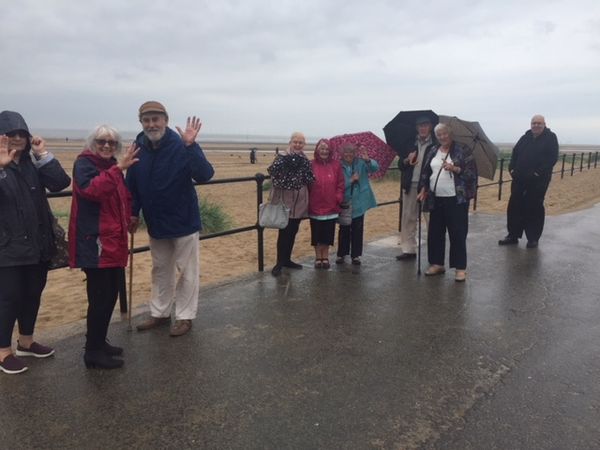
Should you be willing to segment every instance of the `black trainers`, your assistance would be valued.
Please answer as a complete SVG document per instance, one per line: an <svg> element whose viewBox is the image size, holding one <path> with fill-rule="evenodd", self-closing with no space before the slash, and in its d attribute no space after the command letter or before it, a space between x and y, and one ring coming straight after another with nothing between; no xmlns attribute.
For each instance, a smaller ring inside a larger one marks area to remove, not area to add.
<svg viewBox="0 0 600 450"><path fill-rule="evenodd" d="M514 237L510 235L507 235L506 237L498 241L498 245L503 246L510 245L514 245L518 244L518 238Z"/></svg>
<svg viewBox="0 0 600 450"><path fill-rule="evenodd" d="M411 260L416 259L416 253L403 253L400 255L396 256L396 260L401 261Z"/></svg>
<svg viewBox="0 0 600 450"><path fill-rule="evenodd" d="M532 241L528 241L526 245L526 248L531 249L537 248L538 246L538 241L530 240Z"/></svg>
<svg viewBox="0 0 600 450"><path fill-rule="evenodd" d="M25 348L18 344L16 351L16 355L21 357L28 356L33 356L37 358L46 358L53 355L55 352L55 350L49 347L41 345L35 342L33 342L29 348Z"/></svg>
<svg viewBox="0 0 600 450"><path fill-rule="evenodd" d="M282 265L278 264L277 264L272 268L272 272L271 270L272 275L276 277L280 275L282 270Z"/></svg>
<svg viewBox="0 0 600 450"><path fill-rule="evenodd" d="M302 269L303 267L302 265L294 262L290 260L290 261L283 263L282 266L287 268L296 269Z"/></svg>
<svg viewBox="0 0 600 450"><path fill-rule="evenodd" d="M103 349L101 350L86 350L84 357L84 362L87 368L106 369L114 369L121 368L124 363L122 359L116 359L111 356L107 355Z"/></svg>
<svg viewBox="0 0 600 450"><path fill-rule="evenodd" d="M11 354L4 358L4 360L0 364L0 370L7 374L16 374L21 373L29 369L28 368L23 361L19 359L12 354Z"/></svg>

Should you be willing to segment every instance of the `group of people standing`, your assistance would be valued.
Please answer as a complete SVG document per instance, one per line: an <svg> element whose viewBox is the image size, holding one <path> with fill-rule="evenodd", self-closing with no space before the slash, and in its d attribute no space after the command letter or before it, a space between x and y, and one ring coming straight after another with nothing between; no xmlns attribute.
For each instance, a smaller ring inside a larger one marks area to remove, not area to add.
<svg viewBox="0 0 600 450"><path fill-rule="evenodd" d="M440 123L433 127L430 117L424 116L416 119L416 138L413 150L398 162L401 171L402 197L401 237L402 253L395 258L400 261L415 260L418 243L416 238L417 220L421 211L429 213L428 222L427 244L429 267L425 273L426 277L445 274L445 235L449 235L449 267L455 269L455 280L463 283L466 279L467 255L466 244L468 229L468 213L470 201L477 194L477 169L473 152L453 140L452 130L448 125ZM543 229L545 216L544 199L551 179L553 167L557 160L559 147L556 135L546 127L544 116L536 115L531 120L531 128L519 139L512 152L509 169L512 178L510 198L507 211L507 221L508 235L499 241L499 245L516 245L524 232L528 240L526 248L537 248Z"/></svg>
<svg viewBox="0 0 600 450"><path fill-rule="evenodd" d="M107 332L118 294L119 280L128 258L128 233L135 233L143 217L149 235L152 260L152 288L149 317L136 326L139 332L170 324L170 336L182 336L190 330L198 308L200 211L194 182L210 181L215 171L196 141L202 123L195 117L188 117L185 129L168 127L169 117L164 105L152 100L141 105L137 114L143 130L117 160L123 144L120 134L109 124L94 128L73 167L73 192L69 229L69 266L85 271L88 308L84 364L90 368L114 369L123 366L123 348L108 343ZM2 111L0 121L0 371L13 375L28 370L23 357L47 358L54 354L54 349L36 342L33 337L42 292L45 286L50 263L56 252L56 226L45 191L57 192L70 186L71 179L40 137L32 136L23 117L18 112ZM377 162L369 158L366 149L348 144L341 149L341 160L333 159L330 141L321 138L310 162L304 153L305 139L303 133L293 133L287 151L277 154L268 171L272 178L271 202L281 202L290 210L288 225L277 234L277 260L271 274L278 277L284 268L303 268L290 259L301 220L309 217L316 269L329 269L329 247L333 245L336 225L339 221L336 264L344 264L347 255L356 266L361 264L365 213L377 204L367 176L379 169ZM466 280L468 217L469 203L477 190L477 170L472 152L454 141L451 128L422 116L415 123L417 133L414 150L398 162L402 173L402 254L396 257L403 262L416 258L416 224L420 207L429 212L427 241L429 266L424 275L433 276L445 273L445 233L450 239L449 266L455 269L456 282ZM546 127L543 116L533 116L530 129L515 146L509 167L513 179L508 210L508 234L499 245L515 245L525 232L529 248L536 248L544 226L544 198L558 154L557 136ZM15 322L18 326L17 348L13 354L12 337Z"/></svg>
<svg viewBox="0 0 600 450"><path fill-rule="evenodd" d="M306 141L302 133L297 132L292 134L288 148L285 153L278 154L273 162L267 169L272 178L271 202L284 204L289 210L289 220L287 226L278 232L277 245L277 261L271 272L275 276L279 276L284 268L301 269L302 265L292 261L291 256L301 219L309 218L311 233L311 243L315 251L314 268L319 269L330 269L329 249L334 243L336 223L339 223L337 256L336 263L342 265L349 254L353 265L360 265L363 247L363 231L364 216L367 210L376 206L376 201L367 174L378 171L379 167L376 161L369 158L366 149L350 144L345 145L341 150L342 160L334 159L330 141L323 138L316 143L313 159L309 161L303 151ZM348 221L340 221L340 213L344 210Z"/></svg>
<svg viewBox="0 0 600 450"><path fill-rule="evenodd" d="M182 336L190 330L197 311L199 287L199 232L201 228L200 211L194 182L209 181L215 171L195 141L202 125L196 117L188 118L185 129L171 130L168 126L169 117L164 106L155 100L141 104L138 116L143 130L117 161L122 145L121 137L115 128L104 124L93 130L73 166L73 194L69 227L69 266L85 271L88 303L86 343L83 360L87 368L115 369L123 365L123 349L108 342L107 331L117 298L119 281L128 256L128 233L135 233L142 217L149 233L152 262L152 289L149 317L136 326L140 332L171 323L172 308L176 317L170 328L170 336ZM56 251L53 218L45 191L57 192L70 186L71 180L52 153L46 150L44 139L31 135L25 121L19 113L4 110L0 115L0 287L0 371L10 374L20 373L29 369L21 357L45 358L54 355L54 349L33 341L33 333L50 262ZM16 353L12 352L12 335L15 322L20 326Z"/></svg>

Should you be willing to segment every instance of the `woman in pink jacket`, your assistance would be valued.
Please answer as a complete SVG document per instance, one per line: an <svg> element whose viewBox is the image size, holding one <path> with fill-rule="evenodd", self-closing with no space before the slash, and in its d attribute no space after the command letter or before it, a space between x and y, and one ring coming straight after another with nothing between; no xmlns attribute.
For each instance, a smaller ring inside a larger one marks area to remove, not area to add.
<svg viewBox="0 0 600 450"><path fill-rule="evenodd" d="M312 170L316 179L310 187L309 202L309 214L311 229L311 244L315 249L315 268L330 269L329 257L329 248L334 242L335 226L344 196L345 184L343 172L339 161L332 160L328 140L322 138L315 147L314 158L311 162Z"/></svg>

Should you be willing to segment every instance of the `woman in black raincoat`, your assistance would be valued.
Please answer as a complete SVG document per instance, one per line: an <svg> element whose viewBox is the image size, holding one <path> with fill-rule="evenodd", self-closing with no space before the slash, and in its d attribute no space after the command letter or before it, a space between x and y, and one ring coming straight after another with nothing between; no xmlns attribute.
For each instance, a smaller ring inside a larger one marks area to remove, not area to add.
<svg viewBox="0 0 600 450"><path fill-rule="evenodd" d="M0 114L0 371L10 374L25 372L27 366L19 357L45 358L55 354L53 349L35 342L33 336L42 292L45 287L50 260L56 253L55 237L52 226L53 218L46 195L46 189L55 192L70 186L70 179L54 156L46 150L44 139L31 136L27 124L19 113L3 110ZM19 334L16 356L12 351L12 335L15 322L19 324Z"/></svg>

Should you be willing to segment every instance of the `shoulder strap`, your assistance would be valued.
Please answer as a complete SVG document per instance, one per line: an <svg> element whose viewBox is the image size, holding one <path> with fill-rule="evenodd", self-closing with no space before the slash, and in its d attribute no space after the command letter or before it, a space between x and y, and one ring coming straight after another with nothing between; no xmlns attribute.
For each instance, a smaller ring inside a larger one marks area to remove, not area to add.
<svg viewBox="0 0 600 450"><path fill-rule="evenodd" d="M442 170L443 170L443 164L447 159L450 152L450 149L446 154L442 161L442 165L439 170L436 177L433 190L432 191L435 195L435 193L437 186L438 181ZM437 151L436 149L436 155L437 153L438 149ZM431 159L435 158L435 154L434 157Z"/></svg>

